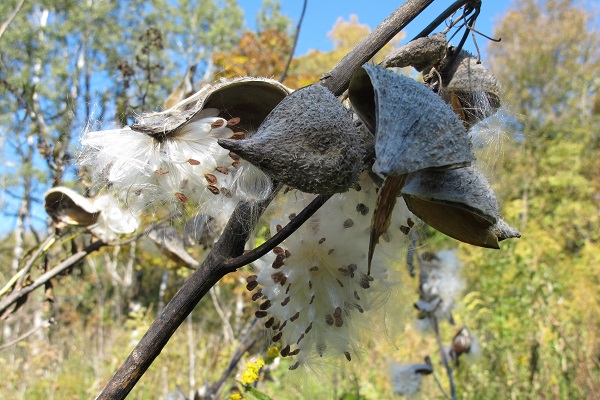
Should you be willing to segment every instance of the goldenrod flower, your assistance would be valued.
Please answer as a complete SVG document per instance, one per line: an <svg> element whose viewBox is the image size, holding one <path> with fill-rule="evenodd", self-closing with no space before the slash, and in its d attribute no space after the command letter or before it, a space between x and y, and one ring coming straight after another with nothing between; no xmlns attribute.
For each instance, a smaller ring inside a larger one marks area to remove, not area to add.
<svg viewBox="0 0 600 400"><path fill-rule="evenodd" d="M241 382L245 385L249 385L253 383L258 380L259 376L260 369L265 365L265 361L262 357L258 357L254 362L250 362L246 363L246 368L241 376Z"/></svg>

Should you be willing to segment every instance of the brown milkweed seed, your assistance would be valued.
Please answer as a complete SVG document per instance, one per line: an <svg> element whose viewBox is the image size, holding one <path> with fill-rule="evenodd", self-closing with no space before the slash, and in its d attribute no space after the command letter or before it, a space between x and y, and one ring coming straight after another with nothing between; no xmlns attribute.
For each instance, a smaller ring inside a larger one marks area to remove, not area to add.
<svg viewBox="0 0 600 400"><path fill-rule="evenodd" d="M173 195L177 198L177 200L184 204L188 201L187 195L186 197L183 193L177 192Z"/></svg>
<svg viewBox="0 0 600 400"><path fill-rule="evenodd" d="M206 180L210 185L214 185L217 183L217 179L215 175L206 173L204 176Z"/></svg>
<svg viewBox="0 0 600 400"><path fill-rule="evenodd" d="M200 161L199 161L191 158L186 161L191 165L199 165L200 163Z"/></svg>
<svg viewBox="0 0 600 400"><path fill-rule="evenodd" d="M212 123L211 126L212 129L215 129L223 127L225 125L225 121L222 119L218 119L218 120Z"/></svg>

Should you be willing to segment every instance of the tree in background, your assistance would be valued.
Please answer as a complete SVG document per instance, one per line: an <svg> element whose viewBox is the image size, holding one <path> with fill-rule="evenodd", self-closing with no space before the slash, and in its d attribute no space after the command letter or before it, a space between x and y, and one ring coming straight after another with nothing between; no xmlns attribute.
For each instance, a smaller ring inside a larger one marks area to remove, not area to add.
<svg viewBox="0 0 600 400"><path fill-rule="evenodd" d="M506 90L509 117L495 121L505 132L498 134L492 122L481 130L484 134L497 135L500 143L490 146L480 158L492 165L508 218L520 221L519 229L525 234L521 240L510 244L510 250L505 254L462 248L461 253L468 267L469 290L473 295L464 316L479 332L483 346L483 357L479 366L459 373L459 386L465 387L464 398L597 398L600 394L598 367L600 316L598 306L600 266L600 216L598 212L600 192L600 166L597 155L600 148L599 119L592 112L593 99L599 88L597 77L600 72L600 38L594 14L572 1L542 1L528 0L518 4L500 20L494 34L503 41L488 46L491 68Z"/></svg>

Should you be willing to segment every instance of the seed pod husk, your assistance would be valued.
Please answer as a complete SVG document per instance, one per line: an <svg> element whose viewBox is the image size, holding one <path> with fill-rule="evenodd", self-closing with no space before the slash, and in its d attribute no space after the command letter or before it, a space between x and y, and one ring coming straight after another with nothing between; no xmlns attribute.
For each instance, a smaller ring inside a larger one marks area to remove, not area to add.
<svg viewBox="0 0 600 400"><path fill-rule="evenodd" d="M95 207L90 199L84 197L75 191L65 187L56 187L47 191L44 196L45 199L44 204L45 210L55 223L76 226L87 226L95 224L101 211Z"/></svg>
<svg viewBox="0 0 600 400"><path fill-rule="evenodd" d="M460 241L478 246L490 248L499 248L498 242L509 237L517 237L518 232L514 231L506 223L498 225L500 219L497 201L492 189L483 174L473 167L443 171L421 171L407 176L406 182L401 191L408 207L411 211L425 222L437 230Z"/></svg>
<svg viewBox="0 0 600 400"><path fill-rule="evenodd" d="M365 156L365 138L356 128L348 112L331 92L320 85L312 85L296 91L284 99L268 116L254 134L244 140L219 139L219 145L232 151L261 169L276 180L308 193L328 194L344 192L356 182L363 168L363 160Z"/></svg>
<svg viewBox="0 0 600 400"><path fill-rule="evenodd" d="M162 112L144 115L130 127L134 130L143 132L158 139L173 134L178 128L199 118L199 113L205 108L215 108L220 111L219 116L227 120L234 118L240 118L235 129L246 132L256 129L279 102L293 91L273 79L244 77L231 80L223 80L217 83L205 86L193 95L177 104L173 107Z"/></svg>
<svg viewBox="0 0 600 400"><path fill-rule="evenodd" d="M399 48L388 55L380 65L384 68L390 68L394 67L401 68L409 66L413 66L418 72L438 65L444 58L448 45L445 33L438 33L433 35L416 39Z"/></svg>
<svg viewBox="0 0 600 400"><path fill-rule="evenodd" d="M425 169L441 169L456 168L470 165L474 157L471 151L471 143L465 129L455 113L434 93L422 84L414 80L379 67L366 64L353 75L350 85L349 97L356 112L370 130L375 133L375 147L376 159L372 170L382 176L399 176Z"/></svg>
<svg viewBox="0 0 600 400"><path fill-rule="evenodd" d="M501 88L496 78L483 64L478 63L478 59L463 49L449 65L453 57L451 52L445 60L446 65L442 64L442 87L439 92L442 98L449 104L464 122L466 127L470 128L478 122L494 114L501 105L500 98Z"/></svg>

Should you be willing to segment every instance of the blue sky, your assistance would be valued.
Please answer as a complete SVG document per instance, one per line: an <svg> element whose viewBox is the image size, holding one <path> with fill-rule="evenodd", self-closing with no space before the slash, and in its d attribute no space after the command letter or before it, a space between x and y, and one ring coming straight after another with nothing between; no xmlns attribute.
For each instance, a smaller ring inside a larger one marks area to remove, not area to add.
<svg viewBox="0 0 600 400"><path fill-rule="evenodd" d="M334 0L330 1L318 0L308 0L307 9L297 47L296 56L305 54L311 49L326 51L332 50L332 45L327 35L339 17L349 20L351 14L356 14L360 22L374 28L404 2L400 0L396 1L386 0ZM479 31L491 35L494 24L506 11L513 2L505 0L486 0L483 4L476 26ZM450 0L436 0L414 21L404 30L407 34L407 40L415 35L454 1ZM255 26L255 16L261 5L262 0L239 0L239 4L245 11L246 24L250 27ZM291 17L297 24L303 4L303 0L281 0L282 12ZM488 41L480 37L478 42L483 51ZM474 48L469 39L465 48L473 52Z"/></svg>

